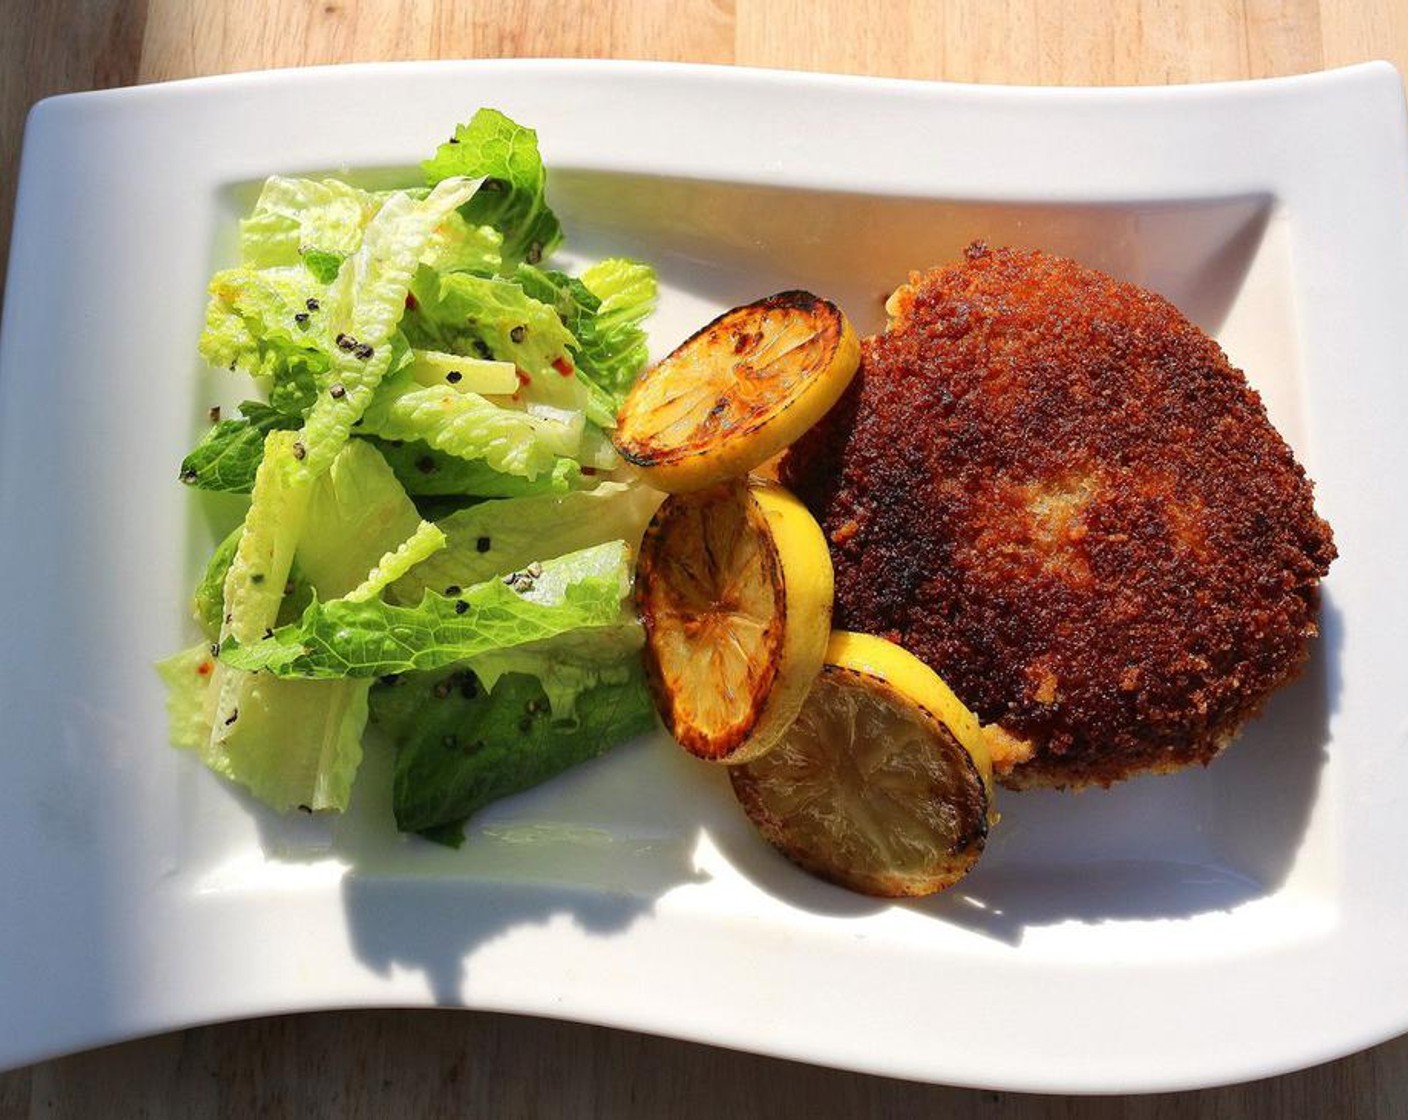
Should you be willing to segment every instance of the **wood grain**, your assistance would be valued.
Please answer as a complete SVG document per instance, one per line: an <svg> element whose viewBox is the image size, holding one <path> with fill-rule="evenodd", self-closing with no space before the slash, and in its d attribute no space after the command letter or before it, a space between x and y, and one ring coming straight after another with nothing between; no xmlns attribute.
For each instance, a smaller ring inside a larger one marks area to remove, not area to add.
<svg viewBox="0 0 1408 1120"><path fill-rule="evenodd" d="M848 0L599 0L589 5L556 0L266 0L0 0L0 255L6 251L22 120L31 102L50 93L258 68L379 59L540 56L613 57L711 62L965 81L1047 84L1144 84L1291 74L1382 56L1408 70L1408 4L1401 0ZM949 1089L850 1074L600 1028L467 1012L319 1013L195 1029L58 1060L0 1075L0 1118L123 1116L436 1116L462 1113L499 1117L911 1116L1051 1118L1072 1116L1158 1118L1408 1115L1408 1037L1309 1071L1250 1085L1190 1094L1083 1101Z"/></svg>

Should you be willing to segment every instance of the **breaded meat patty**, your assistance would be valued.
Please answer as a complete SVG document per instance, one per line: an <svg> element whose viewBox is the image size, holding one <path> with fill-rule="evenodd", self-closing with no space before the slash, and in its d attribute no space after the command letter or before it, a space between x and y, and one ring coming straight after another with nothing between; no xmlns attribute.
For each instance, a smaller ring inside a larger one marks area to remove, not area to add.
<svg viewBox="0 0 1408 1120"><path fill-rule="evenodd" d="M845 398L784 458L780 475L816 515L828 535L836 571L835 626L896 640L935 668L991 730L998 776L1011 787L1107 785L1130 775L1208 762L1303 664L1317 627L1320 582L1336 553L1329 526L1314 512L1312 486L1254 392L1216 344L1164 298L1057 256L972 246L961 264L917 275L891 299L891 329L865 342L861 369Z"/></svg>

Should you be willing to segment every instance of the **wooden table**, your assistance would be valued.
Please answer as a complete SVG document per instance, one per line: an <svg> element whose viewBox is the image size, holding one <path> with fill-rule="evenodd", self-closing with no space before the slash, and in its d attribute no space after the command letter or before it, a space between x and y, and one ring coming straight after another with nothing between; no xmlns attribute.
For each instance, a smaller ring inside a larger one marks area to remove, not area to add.
<svg viewBox="0 0 1408 1120"><path fill-rule="evenodd" d="M0 0L0 257L7 246L23 114L33 100L54 93L249 69L360 60L522 56L615 57L744 64L932 79L1047 84L1143 84L1290 74L1383 57L1408 71L1408 0L677 0L601 0L581 5L550 0L244 0ZM1408 1116L1408 1036L1320 1068L1250 1085L1190 1094L1080 1101L931 1087L828 1070L600 1028L465 1011L315 1013L196 1029L35 1065L0 1076L0 1120L30 1116L177 1115L665 1117L768 1116L846 1117L919 1115L1028 1117L1103 1116L1163 1117Z"/></svg>

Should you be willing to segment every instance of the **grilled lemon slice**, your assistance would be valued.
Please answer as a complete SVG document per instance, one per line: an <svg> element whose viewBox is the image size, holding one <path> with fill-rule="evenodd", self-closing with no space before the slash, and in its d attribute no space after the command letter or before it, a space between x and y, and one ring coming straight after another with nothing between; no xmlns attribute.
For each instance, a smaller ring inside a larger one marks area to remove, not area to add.
<svg viewBox="0 0 1408 1120"><path fill-rule="evenodd" d="M667 498L645 532L636 571L635 600L646 631L645 662L651 688L666 728L688 752L705 759L735 763L760 756L777 741L794 718L821 668L829 636L833 588L832 566L823 532L802 504L782 488L754 481L736 480L703 491Z"/></svg>
<svg viewBox="0 0 1408 1120"><path fill-rule="evenodd" d="M858 368L860 350L857 335L836 305L804 291L789 291L731 310L709 323L636 381L619 412L613 441L620 455L639 469L648 485L670 492L689 492L746 473L789 445L824 415L845 390Z"/></svg>
<svg viewBox="0 0 1408 1120"><path fill-rule="evenodd" d="M794 722L769 753L729 771L736 797L763 836L803 869L852 890L881 897L923 896L953 885L969 871L983 851L990 821L991 766L978 722L934 672L904 649L880 638L838 631L831 636L823 669Z"/></svg>

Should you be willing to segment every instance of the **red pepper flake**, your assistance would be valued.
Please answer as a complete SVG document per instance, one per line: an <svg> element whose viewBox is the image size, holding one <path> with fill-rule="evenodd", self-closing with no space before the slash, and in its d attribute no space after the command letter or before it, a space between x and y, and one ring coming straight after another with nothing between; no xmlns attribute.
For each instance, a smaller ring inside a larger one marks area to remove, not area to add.
<svg viewBox="0 0 1408 1120"><path fill-rule="evenodd" d="M565 356L554 359L552 366L559 374L565 377L573 376L575 370L571 362Z"/></svg>
<svg viewBox="0 0 1408 1120"><path fill-rule="evenodd" d="M407 310L414 311L418 309L418 301L412 293L408 292L405 298L404 305Z"/></svg>
<svg viewBox="0 0 1408 1120"><path fill-rule="evenodd" d="M593 476L598 473L596 468L584 464L580 469L581 473L585 476Z"/></svg>
<svg viewBox="0 0 1408 1120"><path fill-rule="evenodd" d="M213 671L213 662L209 660L204 660L198 664L196 671L197 675L203 677L209 676Z"/></svg>
<svg viewBox="0 0 1408 1120"><path fill-rule="evenodd" d="M532 379L530 374L520 368L516 368L516 374L520 387L526 386L531 384Z"/></svg>

